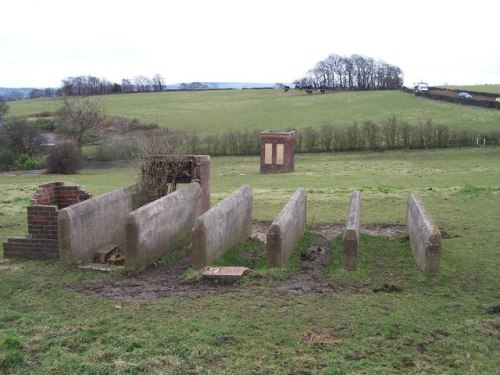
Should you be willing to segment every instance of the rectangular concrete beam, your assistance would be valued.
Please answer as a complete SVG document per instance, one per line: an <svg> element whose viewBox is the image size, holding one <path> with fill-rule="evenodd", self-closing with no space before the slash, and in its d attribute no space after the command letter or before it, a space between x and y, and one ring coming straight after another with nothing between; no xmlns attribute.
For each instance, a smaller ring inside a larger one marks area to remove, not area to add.
<svg viewBox="0 0 500 375"><path fill-rule="evenodd" d="M195 221L202 211L202 191L198 182L193 182L178 190L154 201L132 212L128 216L126 226L125 269L131 271L140 272L159 258L180 247L187 244L191 241L191 233Z"/></svg>
<svg viewBox="0 0 500 375"><path fill-rule="evenodd" d="M407 202L407 220L406 224L410 242L410 245L416 264L426 276L433 276L439 274L440 269L441 249L441 233L426 209L421 198L415 193L411 193Z"/></svg>
<svg viewBox="0 0 500 375"><path fill-rule="evenodd" d="M195 222L192 234L192 264L194 268L201 268L208 265L223 254L232 247L245 241L252 234L252 216L253 196L251 187L248 185L244 185L199 217Z"/></svg>
<svg viewBox="0 0 500 375"><path fill-rule="evenodd" d="M356 270L358 266L359 251L360 243L361 215L361 195L359 191L353 191L350 200L349 213L346 222L343 238L342 263L343 268L350 271Z"/></svg>
<svg viewBox="0 0 500 375"><path fill-rule="evenodd" d="M267 267L284 267L288 261L291 255L304 234L306 225L307 199L307 194L304 188L298 188L294 193L288 202L272 224L267 235Z"/></svg>

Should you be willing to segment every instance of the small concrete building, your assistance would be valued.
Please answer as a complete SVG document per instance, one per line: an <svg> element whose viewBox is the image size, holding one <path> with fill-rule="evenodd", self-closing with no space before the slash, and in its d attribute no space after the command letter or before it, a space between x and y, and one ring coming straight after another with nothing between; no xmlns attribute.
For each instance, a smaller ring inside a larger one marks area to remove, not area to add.
<svg viewBox="0 0 500 375"><path fill-rule="evenodd" d="M292 172L294 171L294 151L295 131L268 131L260 132L260 173L269 173Z"/></svg>

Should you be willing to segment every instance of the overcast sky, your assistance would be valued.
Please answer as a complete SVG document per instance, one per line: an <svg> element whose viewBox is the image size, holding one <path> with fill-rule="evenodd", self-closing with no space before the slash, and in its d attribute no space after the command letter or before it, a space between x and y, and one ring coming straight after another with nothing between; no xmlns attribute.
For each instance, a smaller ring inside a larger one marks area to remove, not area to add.
<svg viewBox="0 0 500 375"><path fill-rule="evenodd" d="M158 72L170 83L199 81L206 82L290 82L301 77L319 61L334 53L344 56L358 53L402 68L407 83L423 80L432 85L500 83L500 1L496 0L419 0L415 1L367 0L157 0L16 0L2 2L0 24L0 87L59 87L64 77L88 74L120 83L122 78L132 78L138 75L152 76Z"/></svg>

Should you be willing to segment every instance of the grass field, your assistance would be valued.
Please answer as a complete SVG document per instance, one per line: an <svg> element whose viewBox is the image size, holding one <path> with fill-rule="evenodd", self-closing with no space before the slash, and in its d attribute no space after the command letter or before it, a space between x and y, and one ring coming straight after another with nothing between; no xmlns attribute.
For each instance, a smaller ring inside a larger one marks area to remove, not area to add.
<svg viewBox="0 0 500 375"><path fill-rule="evenodd" d="M500 85L496 84L498 85L492 84L494 85L481 85L455 86L444 86L449 89L454 89L468 91L482 92L489 93L496 93L500 98Z"/></svg>
<svg viewBox="0 0 500 375"><path fill-rule="evenodd" d="M436 101L410 95L400 91L338 92L321 95L317 94L307 95L304 91L294 90L285 93L281 90L223 90L215 91L172 92L116 95L101 96L107 115L130 118L137 118L146 123L157 123L174 131L184 131L201 135L224 134L229 130L269 130L298 129L310 126L318 127L324 124L338 125L369 120L381 123L393 115L399 120L406 120L413 124L430 119L439 124L446 125L451 128L484 131L499 131L500 111L492 109L480 108ZM10 103L10 116L30 115L46 111L55 111L60 104L60 99L36 99Z"/></svg>
<svg viewBox="0 0 500 375"><path fill-rule="evenodd" d="M247 281L236 291L220 294L209 294L195 298L171 297L149 301L137 299L118 300L81 294L74 288L87 284L107 283L127 278L118 271L110 275L87 273L52 262L15 260L0 265L0 372L15 374L342 374L494 374L500 367L500 317L488 311L499 305L500 239L498 228L500 216L500 148L476 148L432 151L296 155L294 174L260 175L258 157L214 157L211 162L212 205L244 183L252 184L254 194L254 219L271 220L298 186L306 187L308 194L308 224L341 223L345 220L350 191L361 189L363 200L362 224L405 224L406 198L411 191L419 192L443 234L442 270L438 278L425 278L414 266L405 236L379 237L363 235L359 271L348 273L339 266L340 239L333 240L330 264L325 278L337 291L332 294L307 293L282 296L275 292L278 281L268 278ZM26 207L38 183L62 179L58 176L34 174L1 174L0 179L0 238L2 242L9 236L26 235ZM67 184L76 183L96 195L133 182L135 174L131 168L108 170L84 170L81 174L62 178ZM402 291L374 293L385 284L400 286Z"/></svg>

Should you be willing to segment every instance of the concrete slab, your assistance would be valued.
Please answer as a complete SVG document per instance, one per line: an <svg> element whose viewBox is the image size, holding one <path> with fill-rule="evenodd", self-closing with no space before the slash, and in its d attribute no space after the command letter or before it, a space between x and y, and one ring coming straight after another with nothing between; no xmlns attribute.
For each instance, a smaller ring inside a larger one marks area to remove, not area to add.
<svg viewBox="0 0 500 375"><path fill-rule="evenodd" d="M87 264L78 266L77 268L80 269L85 270L89 270L103 272L109 272L112 270L112 266L107 264L93 263L89 264Z"/></svg>
<svg viewBox="0 0 500 375"><path fill-rule="evenodd" d="M235 266L223 267L216 267L206 266L203 270L203 278L208 280L227 281L234 281L240 279L250 268L244 267Z"/></svg>

